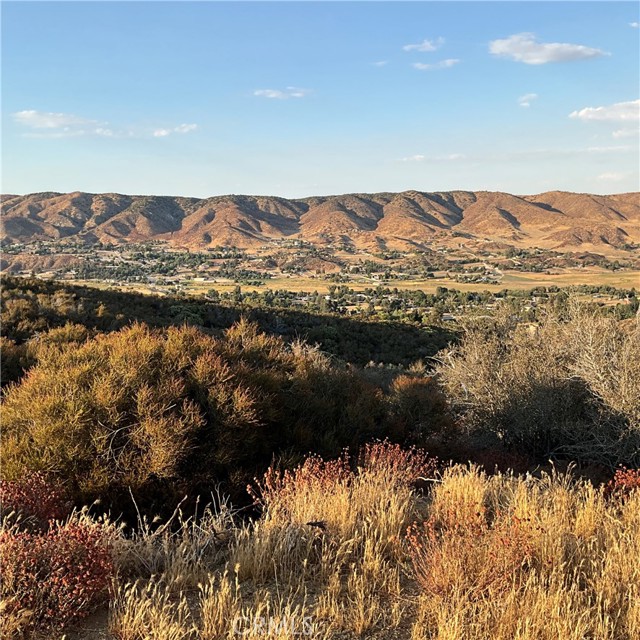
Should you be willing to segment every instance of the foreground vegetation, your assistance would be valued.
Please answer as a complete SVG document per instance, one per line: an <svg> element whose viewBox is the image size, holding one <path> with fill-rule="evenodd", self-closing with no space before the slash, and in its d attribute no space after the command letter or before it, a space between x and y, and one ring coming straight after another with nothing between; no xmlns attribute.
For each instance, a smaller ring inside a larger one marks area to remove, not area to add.
<svg viewBox="0 0 640 640"><path fill-rule="evenodd" d="M73 514L64 522L34 533L39 520L22 501L17 484L3 483L3 503L22 509L22 522L5 515L0 541L3 568L4 628L9 637L19 637L36 626L55 638L55 630L82 617L100 602L109 599L108 636L119 640L231 638L241 634L249 638L407 638L537 640L544 638L633 640L640 631L640 475L622 472L604 488L554 473L537 478L498 474L489 477L475 467L454 466L441 469L421 452L379 442L368 446L352 461L345 456L329 462L313 456L291 471L270 470L250 488L261 515L253 521L243 521L223 502L190 519L178 514L172 526L153 529L142 521L134 535L110 522L92 520L86 513ZM58 567L65 569L63 585L59 585ZM48 551L34 557L34 546ZM28 581L38 577L40 590Z"/></svg>
<svg viewBox="0 0 640 640"><path fill-rule="evenodd" d="M3 476L15 480L33 472L45 472L65 480L78 504L98 498L115 510L130 504L130 494L149 511L158 501L172 509L183 494L194 495L224 481L226 490L236 497L257 472L265 469L274 455L294 461L309 451L336 456L344 446L356 446L371 438L391 434L400 441L419 439L419 424L440 430L449 426L444 400L429 377L403 375L395 380L386 394L354 371L333 363L316 349L299 342L287 347L282 339L258 332L257 325L242 320L217 339L188 326L155 332L141 325L78 342L71 328L72 342L40 344L36 363L21 384L8 387L3 402Z"/></svg>
<svg viewBox="0 0 640 640"><path fill-rule="evenodd" d="M58 638L97 608L109 606L103 631L118 640L209 640L234 637L397 638L425 639L544 638L631 640L640 635L640 415L640 326L637 319L558 292L525 313L512 299L497 302L490 315L468 314L453 333L419 326L420 322L385 322L286 311L110 293L11 279L3 292L2 391L3 432L0 491L3 634L11 638ZM321 348L299 339L316 329ZM381 366L380 354L394 352L394 366ZM81 627L78 640L91 640Z"/></svg>

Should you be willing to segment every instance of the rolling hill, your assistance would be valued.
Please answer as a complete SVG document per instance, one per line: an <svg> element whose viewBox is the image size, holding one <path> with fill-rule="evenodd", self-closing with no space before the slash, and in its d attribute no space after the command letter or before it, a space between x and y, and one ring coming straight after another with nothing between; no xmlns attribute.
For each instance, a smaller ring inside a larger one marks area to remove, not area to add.
<svg viewBox="0 0 640 640"><path fill-rule="evenodd" d="M504 242L514 246L538 247L560 251L595 250L604 253L632 247L640 242L640 194L596 195L554 191L537 195L519 196L498 192L455 191L430 193L406 191L401 193L355 194L295 199L276 197L229 195L202 199L182 197L52 192L2 196L2 242L69 241L85 243L118 243L162 240L176 247L199 248L230 246L249 248L261 246L275 240L298 239L318 244L343 243L358 249L376 248L399 249L420 248L431 241L459 237Z"/></svg>

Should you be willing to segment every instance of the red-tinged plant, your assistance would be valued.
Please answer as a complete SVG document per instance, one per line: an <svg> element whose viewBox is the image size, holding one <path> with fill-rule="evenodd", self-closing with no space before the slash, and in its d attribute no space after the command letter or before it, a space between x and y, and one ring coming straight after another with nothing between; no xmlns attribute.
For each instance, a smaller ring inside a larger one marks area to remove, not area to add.
<svg viewBox="0 0 640 640"><path fill-rule="evenodd" d="M411 485L421 478L432 477L437 467L437 459L428 457L425 451L414 447L404 448L397 444L392 444L386 440L367 444L363 448L360 455L359 473L377 473L393 486Z"/></svg>
<svg viewBox="0 0 640 640"><path fill-rule="evenodd" d="M57 523L44 533L37 533L21 530L14 526L0 531L0 564L2 571L1 599L7 603L2 615L8 619L26 618L22 630L61 628L88 615L106 596L114 571L114 566L107 536L103 527L92 523L71 521L64 524ZM31 612L29 616L24 618L25 611Z"/></svg>
<svg viewBox="0 0 640 640"><path fill-rule="evenodd" d="M317 492L321 495L330 491L338 485L349 483L353 476L348 459L346 450L341 457L335 460L326 461L318 456L311 456L295 469L282 471L271 466L263 476L262 482L256 482L255 486L248 485L247 490L256 504L262 507L269 507L272 503L287 504L287 496L293 497L303 492Z"/></svg>
<svg viewBox="0 0 640 640"><path fill-rule="evenodd" d="M623 466L616 471L613 477L605 487L605 495L608 497L626 497L634 490L640 489L640 469L629 469Z"/></svg>
<svg viewBox="0 0 640 640"><path fill-rule="evenodd" d="M20 516L22 523L37 529L45 529L51 520L62 520L70 514L72 506L63 488L47 479L44 473L30 473L26 478L15 481L0 480L0 514L5 515L13 512Z"/></svg>
<svg viewBox="0 0 640 640"><path fill-rule="evenodd" d="M260 482L248 486L247 490L254 500L255 504L264 508L274 504L285 505L303 494L328 495L351 484L358 477L370 479L374 477L382 481L391 489L401 486L409 486L422 477L433 475L438 462L423 451L414 447L403 449L400 445L392 444L387 441L380 441L365 445L361 450L355 470L352 467L347 449L338 459L326 461L318 456L311 456L295 469L282 471L273 467L269 468Z"/></svg>
<svg viewBox="0 0 640 640"><path fill-rule="evenodd" d="M474 599L506 590L519 581L534 558L534 550L527 521L513 516L497 517L492 525L488 523L485 511L481 510L461 518L447 517L444 524L432 517L422 524L410 527L407 534L408 547L416 578L425 593L431 596L445 597L463 588Z"/></svg>

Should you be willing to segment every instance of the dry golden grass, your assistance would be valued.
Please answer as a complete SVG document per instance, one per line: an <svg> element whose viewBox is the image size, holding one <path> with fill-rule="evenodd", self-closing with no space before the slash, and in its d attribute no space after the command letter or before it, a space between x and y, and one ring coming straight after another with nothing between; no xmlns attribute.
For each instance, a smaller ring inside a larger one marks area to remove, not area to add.
<svg viewBox="0 0 640 640"><path fill-rule="evenodd" d="M636 493L623 503L605 501L602 492L584 483L572 483L561 477L548 477L538 480L497 476L489 479L473 470L469 472L453 469L445 475L445 482L435 489L430 515L441 528L418 557L417 569L423 572L422 581L425 591L418 607L419 615L413 629L413 638L583 638L629 639L638 637L638 590L640 586L640 568L636 560L640 551L640 494ZM456 504L465 506L451 517ZM472 496L462 502L460 495Z"/></svg>
<svg viewBox="0 0 640 640"><path fill-rule="evenodd" d="M353 471L344 459L327 463L314 458L288 475L270 471L256 490L264 512L257 521L232 528L226 556L201 563L198 573L209 572L196 589L174 572L118 587L110 618L111 633L121 640L210 640L242 636L250 638L397 638L453 640L524 640L557 639L632 640L640 636L640 491L609 497L586 482L555 474L543 477L487 476L476 468L451 467L432 482L428 497L412 487L423 466L417 453L407 454L387 445L376 445Z"/></svg>

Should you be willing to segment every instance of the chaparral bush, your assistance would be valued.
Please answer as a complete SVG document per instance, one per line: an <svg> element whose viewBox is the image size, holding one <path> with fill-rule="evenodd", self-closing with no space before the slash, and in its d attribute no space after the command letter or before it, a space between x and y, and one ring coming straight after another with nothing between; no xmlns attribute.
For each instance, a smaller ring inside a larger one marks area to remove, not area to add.
<svg viewBox="0 0 640 640"><path fill-rule="evenodd" d="M67 517L70 513L72 506L63 487L59 486L47 480L46 475L40 472L31 473L18 481L12 481L0 480L0 516L7 517L13 515L21 522L21 526L28 526L35 529L45 529L52 520L61 520Z"/></svg>
<svg viewBox="0 0 640 640"><path fill-rule="evenodd" d="M20 384L10 386L3 399L3 431L2 476L14 480L37 470L62 479L75 500L85 503L101 496L106 506L131 504L130 490L141 506L173 506L182 495L209 492L215 482L226 481L229 490L243 490L248 480L268 466L274 455L285 455L293 460L312 450L322 455L337 455L341 449L380 436L393 425L393 435L399 439L412 434L414 420L421 418L415 392L399 385L387 399L379 388L363 380L354 370L333 363L319 351L300 342L289 346L280 338L260 333L255 324L241 320L218 339L186 325L157 331L140 324L82 341L52 341L38 351L38 362ZM425 401L424 408L432 416L442 403Z"/></svg>
<svg viewBox="0 0 640 640"><path fill-rule="evenodd" d="M640 465L640 326L628 326L576 303L569 306L567 313L559 316L550 309L541 322L534 326L525 326L503 315L489 327L477 324L469 327L459 345L439 355L438 376L452 407L469 433L475 436L490 436L507 447L545 459L555 453L576 460L592 461L614 466L621 464Z"/></svg>
<svg viewBox="0 0 640 640"><path fill-rule="evenodd" d="M81 518L77 518L64 523L53 524L47 532L33 532L21 529L14 525L4 525L0 530L0 565L2 569L0 592L3 604L3 621L12 629L15 636L30 629L61 628L88 615L92 609L106 598L114 570L108 537L102 526Z"/></svg>
<svg viewBox="0 0 640 640"><path fill-rule="evenodd" d="M617 469L613 477L605 487L605 495L623 498L629 495L633 490L640 490L640 469L628 469L624 467Z"/></svg>

